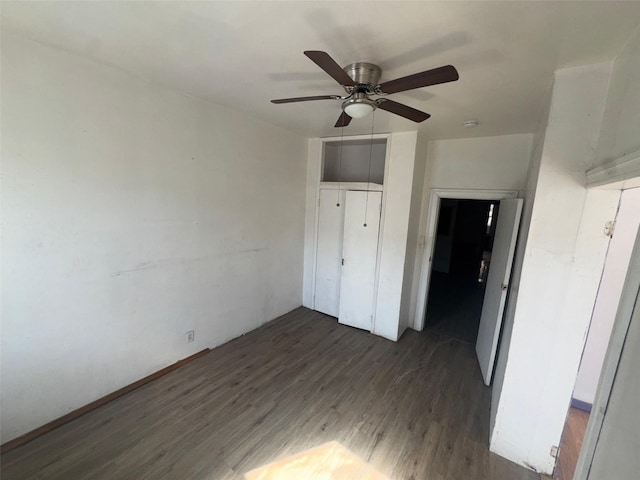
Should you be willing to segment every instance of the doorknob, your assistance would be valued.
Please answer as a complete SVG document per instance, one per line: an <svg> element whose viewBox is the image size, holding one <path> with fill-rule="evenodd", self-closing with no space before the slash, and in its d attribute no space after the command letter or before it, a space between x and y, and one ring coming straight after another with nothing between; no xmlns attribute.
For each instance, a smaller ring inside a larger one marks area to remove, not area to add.
<svg viewBox="0 0 640 480"><path fill-rule="evenodd" d="M501 285L501 290L506 291L508 289L508 285L503 283Z"/></svg>

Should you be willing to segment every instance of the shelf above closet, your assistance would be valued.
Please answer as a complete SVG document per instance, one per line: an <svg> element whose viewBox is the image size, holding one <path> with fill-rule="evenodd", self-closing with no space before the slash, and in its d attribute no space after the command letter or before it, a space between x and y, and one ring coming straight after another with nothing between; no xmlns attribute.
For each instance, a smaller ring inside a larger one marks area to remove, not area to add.
<svg viewBox="0 0 640 480"><path fill-rule="evenodd" d="M387 138L378 138L376 139L365 139L324 142L324 147L322 167L321 184L331 182L375 184L382 185L384 181L385 162L387 145Z"/></svg>
<svg viewBox="0 0 640 480"><path fill-rule="evenodd" d="M333 189L337 190L339 189L344 190L383 191L383 185L381 184L370 182L372 183L362 182L320 182L319 189Z"/></svg>

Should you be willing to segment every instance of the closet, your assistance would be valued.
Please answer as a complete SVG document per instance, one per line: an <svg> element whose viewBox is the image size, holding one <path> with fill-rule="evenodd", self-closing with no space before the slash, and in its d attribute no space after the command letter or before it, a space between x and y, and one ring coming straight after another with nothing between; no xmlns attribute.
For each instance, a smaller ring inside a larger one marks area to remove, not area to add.
<svg viewBox="0 0 640 480"><path fill-rule="evenodd" d="M314 309L337 318L340 323L372 331L379 240L387 141L383 139L357 140L338 142L325 142L321 170L321 180L319 184L315 266Z"/></svg>
<svg viewBox="0 0 640 480"><path fill-rule="evenodd" d="M315 300L315 309L330 316L338 317L341 277L343 236L346 190L321 189L319 193L319 208L317 238L316 265Z"/></svg>

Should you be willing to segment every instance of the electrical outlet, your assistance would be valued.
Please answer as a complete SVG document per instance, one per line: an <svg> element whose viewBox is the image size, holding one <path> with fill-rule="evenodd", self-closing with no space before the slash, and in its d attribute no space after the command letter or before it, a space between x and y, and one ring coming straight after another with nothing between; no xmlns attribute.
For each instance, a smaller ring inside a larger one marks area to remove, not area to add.
<svg viewBox="0 0 640 480"><path fill-rule="evenodd" d="M189 343L194 342L195 338L195 331L193 330L191 330L187 332L186 333L185 335L186 343Z"/></svg>

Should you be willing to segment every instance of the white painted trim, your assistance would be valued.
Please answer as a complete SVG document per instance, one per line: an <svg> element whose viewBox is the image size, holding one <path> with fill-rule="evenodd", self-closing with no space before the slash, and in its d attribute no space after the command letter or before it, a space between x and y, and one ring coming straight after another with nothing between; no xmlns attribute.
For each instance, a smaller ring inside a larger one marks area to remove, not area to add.
<svg viewBox="0 0 640 480"><path fill-rule="evenodd" d="M618 308L606 355L600 377L595 399L587 427L575 472L574 480L587 480L588 478L611 394L622 352L633 314L635 308L639 308L640 274L640 229L639 229L630 261L627 275Z"/></svg>
<svg viewBox="0 0 640 480"><path fill-rule="evenodd" d="M625 188L625 185L620 183L640 176L640 149L605 164L586 171L586 184L587 188L603 187L609 189L620 189Z"/></svg>
<svg viewBox="0 0 640 480"><path fill-rule="evenodd" d="M330 142L334 142L344 140L344 141L363 140L369 141L373 138L374 140L381 139L387 139L387 140L391 137L391 133L381 133L377 134L366 134L345 136L343 137L339 136L323 137L319 140L324 143Z"/></svg>
<svg viewBox="0 0 640 480"><path fill-rule="evenodd" d="M315 198L314 203L315 214L314 225L312 250L313 254L312 274L311 283L311 308L315 310L316 273L317 259L317 249L318 235L319 221L320 181L322 173L322 166L324 151L324 144L321 144L321 148L318 149L319 158L317 156L316 169L316 177L318 181L316 185L314 194Z"/></svg>
<svg viewBox="0 0 640 480"><path fill-rule="evenodd" d="M318 190L317 186L319 182L318 176L319 170L317 165L318 153L322 145L318 138L313 138L308 140L307 156L307 166L305 204L304 256L303 292L302 301L303 306L309 308L313 308L313 301L314 289L313 280L315 277L315 249L316 245L315 240L315 211L318 199Z"/></svg>
<svg viewBox="0 0 640 480"><path fill-rule="evenodd" d="M350 190L373 191L383 191L383 185L375 183L359 182L320 182L319 189L342 190ZM386 166L385 168L385 175L386 173Z"/></svg>
<svg viewBox="0 0 640 480"><path fill-rule="evenodd" d="M378 247L376 261L374 288L373 315L372 313L371 333L375 332L376 322L377 306L379 287L380 270L383 242L383 236L386 214L387 197L383 184L382 189L382 201L379 226L378 239ZM386 184L387 182L390 165L390 156L392 139L390 135L386 135L385 165L383 179L383 183Z"/></svg>
<svg viewBox="0 0 640 480"><path fill-rule="evenodd" d="M423 330L425 321L426 308L426 304L431 273L431 261L435 245L435 238L436 226L441 198L484 200L499 200L518 197L518 190L492 190L470 189L431 189L428 213L424 235L426 240L421 265L421 271L417 295L414 321L413 328L419 331Z"/></svg>

